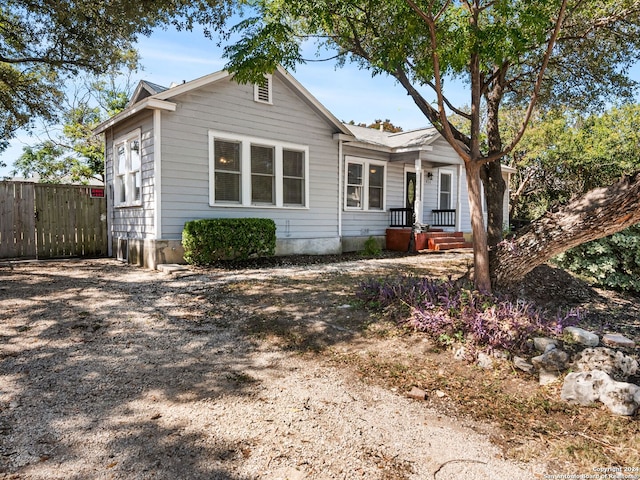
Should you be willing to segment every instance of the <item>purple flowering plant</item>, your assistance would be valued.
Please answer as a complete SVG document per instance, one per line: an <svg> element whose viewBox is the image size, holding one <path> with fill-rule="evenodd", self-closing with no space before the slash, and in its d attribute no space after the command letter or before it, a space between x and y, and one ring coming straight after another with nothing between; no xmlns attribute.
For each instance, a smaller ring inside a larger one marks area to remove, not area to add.
<svg viewBox="0 0 640 480"><path fill-rule="evenodd" d="M578 323L581 318L580 310L573 309L552 314L524 300L515 300L496 294L483 293L474 289L470 282L455 281L450 277L444 280L405 275L391 277L367 279L359 284L356 296L370 308L393 313L404 323L415 330L425 332L440 343L449 344L453 338L460 339L472 350L505 350L513 352L523 352L530 348L529 338L537 335L558 336L564 327Z"/></svg>

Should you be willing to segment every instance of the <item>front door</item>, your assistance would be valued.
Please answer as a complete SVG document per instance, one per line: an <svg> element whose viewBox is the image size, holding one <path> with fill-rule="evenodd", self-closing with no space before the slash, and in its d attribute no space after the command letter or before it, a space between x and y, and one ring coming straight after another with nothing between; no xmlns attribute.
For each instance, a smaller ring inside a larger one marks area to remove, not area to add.
<svg viewBox="0 0 640 480"><path fill-rule="evenodd" d="M406 223L407 227L413 225L414 221L415 209L416 195L417 191L416 184L416 172L406 172L405 179L405 206L409 211L407 214Z"/></svg>

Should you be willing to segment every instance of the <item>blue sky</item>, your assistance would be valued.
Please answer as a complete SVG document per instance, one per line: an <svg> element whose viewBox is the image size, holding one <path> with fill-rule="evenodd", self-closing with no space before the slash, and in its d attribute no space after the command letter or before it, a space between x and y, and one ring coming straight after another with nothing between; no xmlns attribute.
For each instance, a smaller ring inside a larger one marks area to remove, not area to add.
<svg viewBox="0 0 640 480"><path fill-rule="evenodd" d="M336 68L334 59L324 62L312 62L298 66L292 75L340 120L371 123L376 119L389 119L396 125L408 130L427 126L428 122L401 86L390 77L382 76L372 77L369 72L348 64L341 68ZM178 32L172 29L155 31L150 37L143 37L138 44L143 69L133 79L134 83L144 79L167 87L173 82L189 81L222 69L225 63L221 47L217 47L215 41L206 39L201 32ZM25 145L36 143L37 139L22 132L0 156L0 161L4 161L8 166L0 169L0 177L8 175L15 159L19 157ZM449 84L445 93L455 106L461 106L469 103L469 93L465 86L459 82ZM435 99L435 93L424 91L425 98L430 101ZM640 62L631 74L640 78ZM312 50L308 56L314 59Z"/></svg>
<svg viewBox="0 0 640 480"><path fill-rule="evenodd" d="M340 120L371 123L376 119L389 119L406 130L427 126L428 122L402 88L392 78L379 76L372 78L370 73L348 64L341 68L335 68L335 59L325 62L311 62L300 66L291 74ZM222 56L222 48L216 46L216 42L206 39L201 32L182 32L158 30L149 37L142 38L138 45L143 71L138 72L133 81L146 80L162 85L168 86L173 82L189 81L222 69L226 61ZM7 168L0 168L0 177L8 175L14 160L19 157L25 145L36 143L37 139L22 132L0 156L0 160L8 164ZM457 85L451 99L458 104L465 104L466 92L461 86ZM435 95L427 95L428 100L435 99Z"/></svg>

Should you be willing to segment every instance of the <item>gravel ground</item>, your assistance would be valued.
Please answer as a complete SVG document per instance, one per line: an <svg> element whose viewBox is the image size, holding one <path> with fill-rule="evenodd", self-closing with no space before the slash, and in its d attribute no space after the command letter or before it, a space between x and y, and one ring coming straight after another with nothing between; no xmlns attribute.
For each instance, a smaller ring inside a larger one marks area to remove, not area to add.
<svg viewBox="0 0 640 480"><path fill-rule="evenodd" d="M300 291L301 285L335 274L363 275L376 271L393 271L407 262L444 262L456 256L423 256L330 264L237 270L192 270L180 275L167 275L124 265L109 259L18 263L12 269L0 265L0 479L356 479L540 479L542 468L535 464L520 465L503 458L499 449L466 423L439 413L399 392L364 383L351 372L330 362L325 355L311 354L285 347L268 335L251 334L247 324L270 310L331 339L333 349L371 350L385 346L381 339L365 337L334 320L351 313L349 293L338 287L321 295ZM234 289L262 291L253 304L233 293ZM265 293L276 277L282 287L280 292Z"/></svg>

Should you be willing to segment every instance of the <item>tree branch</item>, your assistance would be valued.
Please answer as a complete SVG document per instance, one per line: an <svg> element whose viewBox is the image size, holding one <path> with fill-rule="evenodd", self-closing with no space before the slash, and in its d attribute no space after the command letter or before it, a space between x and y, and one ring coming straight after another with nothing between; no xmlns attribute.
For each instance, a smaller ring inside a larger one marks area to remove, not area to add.
<svg viewBox="0 0 640 480"><path fill-rule="evenodd" d="M434 77L434 89L437 95L438 111L438 120L432 122L437 129L440 125L439 131L451 145L461 158L467 162L470 158L469 152L470 146L470 142L468 138L464 136L464 143L460 145L460 132L454 129L448 120L444 105L444 99L442 91L442 82L440 68L440 62L437 50L438 45L437 41L435 20L421 9L417 5L413 0L406 0L412 9L424 20L428 27L430 35L430 43ZM401 72L405 83L401 82L407 88L408 79L402 70ZM410 92L412 90L417 93L411 85L411 90L407 89L415 100L417 98Z"/></svg>
<svg viewBox="0 0 640 480"><path fill-rule="evenodd" d="M521 140L525 132L536 105L539 94L547 67L564 21L567 4L567 0L563 0L555 24L553 32L548 42L546 51L541 64L525 115L521 127L509 144L503 151L493 154L483 159L483 162L488 162L496 160L510 153Z"/></svg>
<svg viewBox="0 0 640 480"><path fill-rule="evenodd" d="M554 256L575 246L613 234L640 222L640 172L633 175L625 177L611 186L595 189L555 211L547 213L540 218L521 230L514 240L500 243L492 256L494 283L498 286L505 286L522 278L535 267L542 264Z"/></svg>

